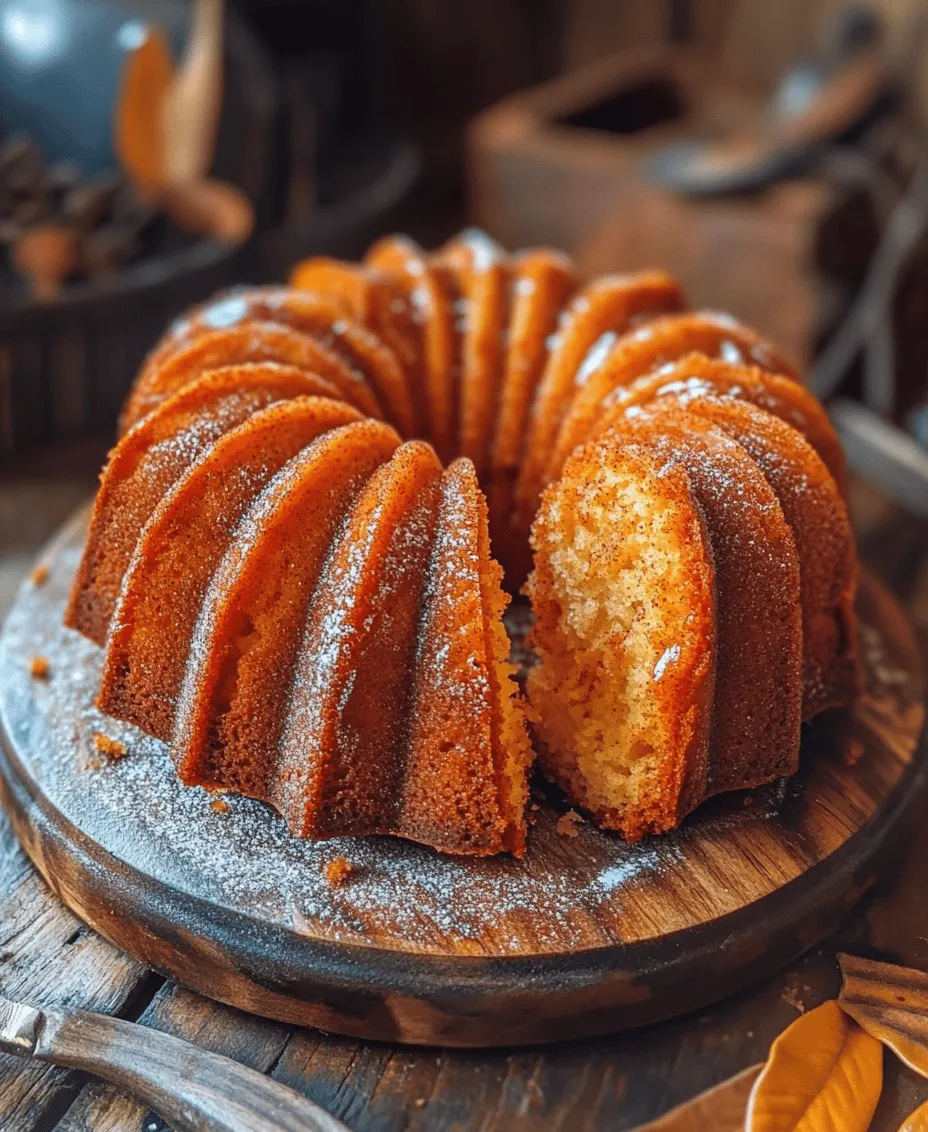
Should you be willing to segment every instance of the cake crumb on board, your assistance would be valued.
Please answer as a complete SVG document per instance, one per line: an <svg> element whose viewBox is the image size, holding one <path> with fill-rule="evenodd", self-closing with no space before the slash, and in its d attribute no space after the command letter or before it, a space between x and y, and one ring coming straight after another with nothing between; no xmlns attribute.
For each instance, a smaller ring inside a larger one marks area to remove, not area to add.
<svg viewBox="0 0 928 1132"><path fill-rule="evenodd" d="M800 988L791 977L781 992L781 999L787 1004L797 1011L801 1015L805 1013L806 1008Z"/></svg>
<svg viewBox="0 0 928 1132"><path fill-rule="evenodd" d="M126 744L113 739L101 732L96 732L93 736L93 745L97 752L109 759L117 761L123 758L127 752Z"/></svg>
<svg viewBox="0 0 928 1132"><path fill-rule="evenodd" d="M36 679L46 679L49 677L50 667L48 659L43 656L35 656L31 658L29 668L31 676Z"/></svg>
<svg viewBox="0 0 928 1132"><path fill-rule="evenodd" d="M49 577L49 568L43 564L38 564L32 571L30 576L32 583L36 586L40 586L45 584Z"/></svg>
<svg viewBox="0 0 928 1132"><path fill-rule="evenodd" d="M555 829L558 835L573 838L580 836L578 826L583 820L580 814L572 809L561 815L556 824Z"/></svg>
<svg viewBox="0 0 928 1132"><path fill-rule="evenodd" d="M223 798L213 798L210 803L210 807L214 812L224 814L230 812L230 806Z"/></svg>
<svg viewBox="0 0 928 1132"><path fill-rule="evenodd" d="M329 885L334 888L346 883L355 870L351 862L343 856L338 856L325 863L322 870L324 876Z"/></svg>

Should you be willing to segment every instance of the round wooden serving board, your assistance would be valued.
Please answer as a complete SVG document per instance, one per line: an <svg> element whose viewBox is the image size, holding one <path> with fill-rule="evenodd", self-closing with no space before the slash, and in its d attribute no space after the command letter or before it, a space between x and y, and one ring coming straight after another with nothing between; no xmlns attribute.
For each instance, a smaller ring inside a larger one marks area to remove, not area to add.
<svg viewBox="0 0 928 1132"><path fill-rule="evenodd" d="M526 859L456 860L396 839L376 838L315 843L293 840L274 811L254 801L179 786L164 745L100 714L94 707L101 651L61 625L64 602L81 551L84 515L69 524L43 558L51 573L43 584L24 582L0 640L1 797L24 846L54 891L84 920L134 957L202 993L258 1014L355 1036L415 1043L471 1046L545 1042L639 1025L707 1004L782 965L824 936L868 886L904 830L912 799L925 779L923 680L911 631L893 599L868 575L862 580L860 602L866 691L853 718L840 712L818 721L803 738L803 770L793 781L707 803L674 834L630 846L586 823L558 822L567 807L556 799L538 801ZM327 863L341 855L355 868L347 882L332 888L322 873ZM93 744L97 733L125 743L125 758L109 760ZM29 674L33 657L48 658L47 679Z"/></svg>

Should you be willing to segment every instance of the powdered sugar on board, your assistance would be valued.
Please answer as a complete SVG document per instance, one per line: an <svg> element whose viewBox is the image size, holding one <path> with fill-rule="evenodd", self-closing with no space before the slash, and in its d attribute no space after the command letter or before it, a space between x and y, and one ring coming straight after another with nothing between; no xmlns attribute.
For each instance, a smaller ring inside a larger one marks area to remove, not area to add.
<svg viewBox="0 0 928 1132"><path fill-rule="evenodd" d="M427 848L390 838L340 839L317 843L292 839L283 822L268 806L226 793L221 798L178 783L165 745L100 714L94 707L102 651L60 624L67 591L79 558L80 528L72 528L61 553L44 556L52 571L43 585L25 582L4 631L0 654L0 706L16 750L38 753L26 769L50 804L115 858L177 890L262 921L330 941L371 944L415 953L521 955L572 950L580 937L590 945L665 934L713 912L691 874L691 846L726 846L740 839L753 846L784 805L797 839L803 836L797 808L801 785L756 792L749 807L741 795L717 800L675 834L632 846L581 821L576 838L560 835L555 828L567 806L536 799L527 858L462 859L442 856ZM668 894L674 922L649 924L641 910L640 890L656 888ZM36 680L23 658L47 657L48 677ZM719 897L738 902L738 861ZM351 868L343 881L332 885L330 863L343 858ZM105 754L121 744L126 752L119 758ZM114 742L112 748L94 738L101 735Z"/></svg>

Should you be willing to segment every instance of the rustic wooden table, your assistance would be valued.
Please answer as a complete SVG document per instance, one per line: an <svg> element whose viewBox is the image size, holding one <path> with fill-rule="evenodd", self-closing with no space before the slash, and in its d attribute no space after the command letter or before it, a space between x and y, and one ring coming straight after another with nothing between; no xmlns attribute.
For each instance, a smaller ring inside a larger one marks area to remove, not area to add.
<svg viewBox="0 0 928 1132"><path fill-rule="evenodd" d="M698 1014L615 1038L501 1052L402 1048L339 1038L254 1018L187 992L134 962L84 926L50 894L16 844L4 819L0 816L0 992L39 1005L72 1004L115 1015L182 1036L268 1073L316 1100L358 1132L477 1132L627 1130L764 1057L771 1039L802 1011L835 994L839 983L834 954L841 949L928 969L927 821L920 821L918 839L878 891L824 944L769 983ZM65 1132L164 1132L164 1122L109 1086L76 1073L0 1056L0 1127L7 1132L54 1129ZM0 609L7 610L17 585L43 541L92 490L99 451L87 451L21 468L15 478L0 479ZM853 497L862 554L899 594L910 611L928 656L928 527L901 514L859 483ZM873 1132L894 1132L910 1109L928 1098L928 1084L887 1056L886 1085Z"/></svg>

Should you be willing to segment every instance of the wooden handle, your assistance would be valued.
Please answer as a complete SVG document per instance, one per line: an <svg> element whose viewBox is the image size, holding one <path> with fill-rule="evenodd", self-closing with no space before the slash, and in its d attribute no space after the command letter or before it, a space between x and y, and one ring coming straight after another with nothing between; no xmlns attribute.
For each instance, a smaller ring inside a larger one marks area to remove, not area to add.
<svg viewBox="0 0 928 1132"><path fill-rule="evenodd" d="M329 1132L350 1132L344 1124L296 1092L228 1058L201 1050L182 1040L138 1025L94 1013L77 1010L67 1013L45 1012L45 1021L35 1049L35 1058L55 1064L83 1070L102 1077L151 1107L179 1132Z"/></svg>

